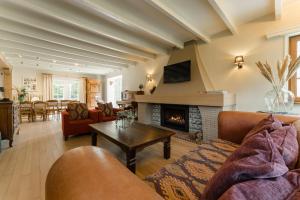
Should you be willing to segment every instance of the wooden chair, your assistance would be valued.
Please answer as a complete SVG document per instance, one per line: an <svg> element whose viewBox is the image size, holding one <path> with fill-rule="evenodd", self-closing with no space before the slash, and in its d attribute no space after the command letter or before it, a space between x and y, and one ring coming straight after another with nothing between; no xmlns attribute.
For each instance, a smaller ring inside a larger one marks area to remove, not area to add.
<svg viewBox="0 0 300 200"><path fill-rule="evenodd" d="M33 121L33 103L29 101L23 101L25 102L21 102L20 105L20 109L19 116L21 124L22 122L22 118L23 116L27 116L29 122L32 121Z"/></svg>
<svg viewBox="0 0 300 200"><path fill-rule="evenodd" d="M61 112L67 109L67 106L70 102L70 100L61 100L59 104L59 112Z"/></svg>
<svg viewBox="0 0 300 200"><path fill-rule="evenodd" d="M46 115L49 120L50 116L50 115L55 116L57 114L58 114L59 109L58 100L48 100L46 103Z"/></svg>
<svg viewBox="0 0 300 200"><path fill-rule="evenodd" d="M70 103L80 103L80 101L76 100L71 100Z"/></svg>
<svg viewBox="0 0 300 200"><path fill-rule="evenodd" d="M37 101L33 103L34 107L33 109L34 111L34 118L33 116L34 121L36 120L36 116L39 115L40 115L44 122L46 119L47 113L46 109L47 105L46 102L41 101Z"/></svg>

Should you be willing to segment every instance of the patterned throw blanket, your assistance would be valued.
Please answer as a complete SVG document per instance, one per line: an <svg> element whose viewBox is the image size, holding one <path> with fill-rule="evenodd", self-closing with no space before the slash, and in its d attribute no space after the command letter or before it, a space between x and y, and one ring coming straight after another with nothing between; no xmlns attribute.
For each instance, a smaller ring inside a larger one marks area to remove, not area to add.
<svg viewBox="0 0 300 200"><path fill-rule="evenodd" d="M183 156L175 162L166 166L154 174L149 176L145 178L145 181L159 193L164 199L175 200L188 200L199 199L208 181L220 167L225 161L233 151L235 151L238 145L224 140L217 139L204 143L200 145L194 150Z"/></svg>

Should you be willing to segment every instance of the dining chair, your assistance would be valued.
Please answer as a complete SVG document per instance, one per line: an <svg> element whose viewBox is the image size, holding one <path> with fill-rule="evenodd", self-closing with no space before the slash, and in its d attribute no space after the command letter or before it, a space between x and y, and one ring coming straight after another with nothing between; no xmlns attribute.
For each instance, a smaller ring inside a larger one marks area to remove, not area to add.
<svg viewBox="0 0 300 200"><path fill-rule="evenodd" d="M59 107L58 100L48 100L46 103L46 115L48 120L50 118L50 114L52 117L58 115Z"/></svg>
<svg viewBox="0 0 300 200"><path fill-rule="evenodd" d="M47 115L46 106L47 106L46 102L40 101L36 101L32 104L34 105L33 108L34 112L34 116L33 118L35 122L37 116L40 115L44 122L46 119L46 113Z"/></svg>
<svg viewBox="0 0 300 200"><path fill-rule="evenodd" d="M25 116L26 116L29 122L33 121L33 103L29 101L23 101L25 102L21 102L20 105L20 111L19 113L20 123L22 123L22 117Z"/></svg>

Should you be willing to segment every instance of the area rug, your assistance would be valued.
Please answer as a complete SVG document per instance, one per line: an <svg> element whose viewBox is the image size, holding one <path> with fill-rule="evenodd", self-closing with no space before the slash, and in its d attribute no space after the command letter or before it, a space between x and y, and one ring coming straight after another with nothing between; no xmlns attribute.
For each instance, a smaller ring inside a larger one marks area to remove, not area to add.
<svg viewBox="0 0 300 200"><path fill-rule="evenodd" d="M221 166L229 156L238 146L238 145L222 140L218 139L207 142L200 145L194 150L188 153L173 163L167 165L160 170L156 173L145 178L145 182L155 189L157 193L161 195L164 199L173 200L188 200L199 199L208 181Z"/></svg>

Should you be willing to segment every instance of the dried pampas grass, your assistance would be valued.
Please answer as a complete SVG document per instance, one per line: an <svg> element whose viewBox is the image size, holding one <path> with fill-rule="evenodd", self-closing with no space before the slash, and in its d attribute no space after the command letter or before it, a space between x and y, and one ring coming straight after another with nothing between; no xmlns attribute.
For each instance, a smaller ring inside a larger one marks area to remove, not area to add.
<svg viewBox="0 0 300 200"><path fill-rule="evenodd" d="M287 55L284 59L282 63L279 61L277 62L276 71L275 73L275 69L271 67L268 63L263 64L263 63L259 61L256 64L260 71L263 76L272 84L274 88L282 88L294 75L297 71L300 66L300 56L293 62L292 63L289 55Z"/></svg>

